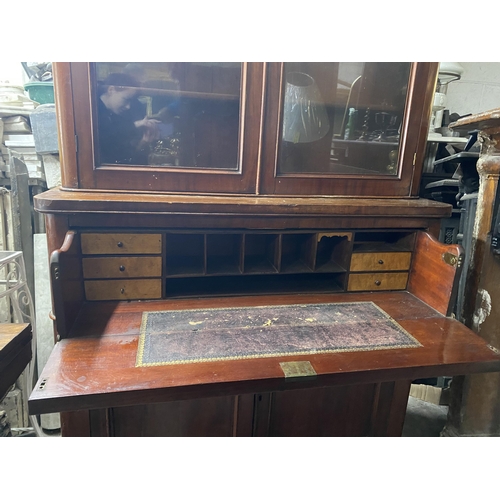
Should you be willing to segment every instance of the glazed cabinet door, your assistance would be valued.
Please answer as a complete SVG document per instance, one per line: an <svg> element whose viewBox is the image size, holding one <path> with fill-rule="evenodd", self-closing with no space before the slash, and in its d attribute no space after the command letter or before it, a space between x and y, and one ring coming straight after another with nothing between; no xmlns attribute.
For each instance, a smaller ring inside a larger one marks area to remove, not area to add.
<svg viewBox="0 0 500 500"><path fill-rule="evenodd" d="M270 63L267 68L267 102L265 118L262 174L260 188L262 193L281 195L335 195L407 197L416 195L425 145L437 72L437 63L382 62L324 62L288 63Z"/></svg>
<svg viewBox="0 0 500 500"><path fill-rule="evenodd" d="M54 72L63 170L63 187L69 188L158 192L249 194L309 196L326 195L403 197L417 196L437 72L438 63L377 62L359 63L334 62L290 63L167 63L56 63Z"/></svg>
<svg viewBox="0 0 500 500"><path fill-rule="evenodd" d="M63 164L63 187L87 189L213 193L255 193L262 107L263 79L263 63L167 63L101 63L55 63L55 86Z"/></svg>

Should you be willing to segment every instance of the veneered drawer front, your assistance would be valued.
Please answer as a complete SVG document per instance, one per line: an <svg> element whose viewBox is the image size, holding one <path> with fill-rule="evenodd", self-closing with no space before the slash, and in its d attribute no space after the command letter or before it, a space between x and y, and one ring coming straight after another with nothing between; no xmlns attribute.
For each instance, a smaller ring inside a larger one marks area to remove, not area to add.
<svg viewBox="0 0 500 500"><path fill-rule="evenodd" d="M161 257L92 257L82 259L83 267L83 274L85 279L118 278L141 277L161 277L162 263Z"/></svg>
<svg viewBox="0 0 500 500"><path fill-rule="evenodd" d="M162 283L162 279L137 279L135 280L108 280L86 281L84 282L86 297L88 301L111 300L153 299L161 299Z"/></svg>
<svg viewBox="0 0 500 500"><path fill-rule="evenodd" d="M390 271L407 270L410 268L411 256L411 252L379 252L375 253L352 253L350 270L355 272L364 271L381 271L392 270Z"/></svg>
<svg viewBox="0 0 500 500"><path fill-rule="evenodd" d="M388 290L401 290L406 288L408 277L408 273L364 273L360 274L349 274L348 291L365 291Z"/></svg>
<svg viewBox="0 0 500 500"><path fill-rule="evenodd" d="M81 238L82 254L160 254L162 247L160 234L149 234L89 233L82 233Z"/></svg>

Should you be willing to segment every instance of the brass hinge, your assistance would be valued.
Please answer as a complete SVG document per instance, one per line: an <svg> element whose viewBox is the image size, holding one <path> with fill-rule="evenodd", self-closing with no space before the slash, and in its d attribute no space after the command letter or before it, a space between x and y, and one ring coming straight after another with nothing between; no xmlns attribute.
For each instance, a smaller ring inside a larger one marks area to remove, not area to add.
<svg viewBox="0 0 500 500"><path fill-rule="evenodd" d="M442 255L443 260L449 265L453 266L454 267L460 267L462 263L462 258L461 256L457 256L449 252L447 252Z"/></svg>
<svg viewBox="0 0 500 500"><path fill-rule="evenodd" d="M413 158L413 166L417 165L416 164L417 153L415 151Z"/></svg>

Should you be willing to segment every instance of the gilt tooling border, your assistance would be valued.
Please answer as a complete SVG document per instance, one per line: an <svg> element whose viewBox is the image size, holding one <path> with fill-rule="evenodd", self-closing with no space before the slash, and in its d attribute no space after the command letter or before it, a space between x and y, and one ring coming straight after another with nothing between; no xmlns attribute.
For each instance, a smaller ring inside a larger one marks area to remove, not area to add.
<svg viewBox="0 0 500 500"><path fill-rule="evenodd" d="M144 312L142 317L136 367L143 367L219 361L331 353L421 347L420 343L405 330L390 316L373 302L350 302L317 304L221 308Z"/></svg>

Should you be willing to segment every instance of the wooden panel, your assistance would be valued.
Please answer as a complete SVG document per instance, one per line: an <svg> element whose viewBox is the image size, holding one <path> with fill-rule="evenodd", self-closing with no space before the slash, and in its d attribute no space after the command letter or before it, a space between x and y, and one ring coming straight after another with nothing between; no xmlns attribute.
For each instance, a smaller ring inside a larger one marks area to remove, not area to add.
<svg viewBox="0 0 500 500"><path fill-rule="evenodd" d="M78 411L61 412L60 419L61 417L61 433L62 437L91 437L90 420L90 411L82 410Z"/></svg>
<svg viewBox="0 0 500 500"><path fill-rule="evenodd" d="M409 269L411 260L411 252L379 252L377 253L355 253L352 255L350 269L352 271L382 271L387 270L396 271Z"/></svg>
<svg viewBox="0 0 500 500"><path fill-rule="evenodd" d="M27 324L0 324L0 401L10 387L22 373L32 358L32 351L31 347L32 335L31 325Z"/></svg>
<svg viewBox="0 0 500 500"><path fill-rule="evenodd" d="M180 401L120 408L112 408L113 435L120 437L154 437L158 436L173 437L229 437L233 435L235 408L237 397L229 396L224 397L200 399L196 400Z"/></svg>
<svg viewBox="0 0 500 500"><path fill-rule="evenodd" d="M408 290L423 301L443 314L449 315L456 296L463 255L463 249L458 245L444 245L427 233L419 232L417 238L412 267L408 284Z"/></svg>
<svg viewBox="0 0 500 500"><path fill-rule="evenodd" d="M353 274L349 275L348 287L348 291L361 291L392 290L401 290L405 289L408 278L408 273L363 273L361 274Z"/></svg>
<svg viewBox="0 0 500 500"><path fill-rule="evenodd" d="M96 300L119 300L142 299L157 299L162 297L162 281L159 279L138 279L136 280L107 280L85 281L85 290L87 300L95 301Z"/></svg>
<svg viewBox="0 0 500 500"><path fill-rule="evenodd" d="M399 380L398 381L378 384L377 395L373 410L370 435L378 437L392 437L401 436L403 428L410 389L411 381Z"/></svg>
<svg viewBox="0 0 500 500"><path fill-rule="evenodd" d="M76 141L73 102L73 97L71 83L71 67L70 63L64 62L53 65L55 103L58 135L60 151L61 173L61 177L62 185L69 188L79 188Z"/></svg>
<svg viewBox="0 0 500 500"><path fill-rule="evenodd" d="M500 370L500 355L488 347L486 342L458 321L445 317L407 292L381 292L377 293L351 293L274 296L236 297L139 302L87 302L81 312L79 324L72 330L70 338L57 343L41 375L46 381L42 391L36 386L30 397L30 412L37 414L72 410L136 405L195 398L271 392L302 387L307 388L338 385L369 384L381 382ZM143 311L182 310L215 307L234 307L357 301L370 301L380 307L421 343L423 347L356 352L350 352L198 363L149 367L141 370L135 367ZM279 362L308 360L317 373L317 378L296 382L285 380Z"/></svg>
<svg viewBox="0 0 500 500"><path fill-rule="evenodd" d="M80 236L77 232L68 230L66 217L62 216L46 215L46 221L52 290L52 311L55 316L55 339L66 337L77 318L81 307L85 299L82 275L82 270L80 250Z"/></svg>
<svg viewBox="0 0 500 500"><path fill-rule="evenodd" d="M295 229L301 229L297 217L307 218L329 217L350 218L341 225L341 229L347 226L351 229L368 218L373 227L385 227L379 223L388 219L401 218L399 227L407 227L406 219L411 218L425 219L450 217L452 210L451 205L425 199L417 199L401 200L389 198L350 198L347 204L345 198L278 196L261 197L213 195L209 196L180 194L171 195L151 194L139 194L131 192L113 192L107 193L87 191L81 192L65 191L60 188L54 188L36 196L34 200L35 209L43 213L56 213L67 212L72 216L78 214L96 214L101 222L116 216L120 218L120 227L135 226L129 222L129 217L160 215L193 216L199 215L212 216L211 220L218 220L227 225L231 223L229 219L220 216L266 216L266 220L272 215L295 218ZM259 219L260 228L268 227L263 222ZM428 222L420 227L427 227ZM329 230L336 227L334 224Z"/></svg>
<svg viewBox="0 0 500 500"><path fill-rule="evenodd" d="M162 257L95 257L91 258L83 258L83 276L88 279L113 278L146 277L160 277L162 269Z"/></svg>
<svg viewBox="0 0 500 500"><path fill-rule="evenodd" d="M31 341L32 338L30 325L23 323L6 323L0 325L0 363L7 359L7 354L13 352L18 348L24 344Z"/></svg>
<svg viewBox="0 0 500 500"><path fill-rule="evenodd" d="M268 436L288 437L367 436L370 429L371 410L373 405L375 384L358 385L354 391L348 386L317 388L305 390L292 390L273 393L271 403Z"/></svg>
<svg viewBox="0 0 500 500"><path fill-rule="evenodd" d="M110 437L110 428L111 424L109 416L109 409L98 409L89 411L90 435L92 437Z"/></svg>
<svg viewBox="0 0 500 500"><path fill-rule="evenodd" d="M95 118L92 114L98 104L91 94L93 86L91 79L93 68L91 63L73 62L71 66L71 87L74 98L73 105L75 132L78 137L78 146L79 188L87 189L147 191L217 192L236 192L255 193L256 170L260 161L259 148L255 146L260 142L263 100L264 63L253 62L243 64L240 110L240 121L238 163L239 169L232 171L222 171L218 168L181 169L174 167L149 168L126 165L97 166L94 157L96 131L93 126Z"/></svg>
<svg viewBox="0 0 500 500"><path fill-rule="evenodd" d="M82 254L161 254L161 235L159 234L96 233L84 233L81 235L82 245Z"/></svg>
<svg viewBox="0 0 500 500"><path fill-rule="evenodd" d="M399 155L397 176L368 176L340 174L296 174L276 175L279 150L276 146L280 141L283 94L283 63L273 62L268 64L268 92L264 120L263 149L263 165L275 167L262 169L260 192L265 194L284 195L294 194L299 195L313 194L319 195L366 196L384 196L405 197L416 196L418 189L421 167L425 153L425 143L430 120L431 102L437 74L438 63L413 63L409 80L407 105L401 131L401 146Z"/></svg>

